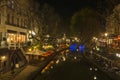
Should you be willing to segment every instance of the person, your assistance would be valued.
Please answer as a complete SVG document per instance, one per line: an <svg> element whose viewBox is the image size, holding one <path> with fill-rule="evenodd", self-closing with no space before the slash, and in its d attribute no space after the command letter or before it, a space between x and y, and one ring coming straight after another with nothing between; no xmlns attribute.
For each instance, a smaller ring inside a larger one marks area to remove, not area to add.
<svg viewBox="0 0 120 80"><path fill-rule="evenodd" d="M3 48L7 47L7 44L5 36L1 42L1 47Z"/></svg>

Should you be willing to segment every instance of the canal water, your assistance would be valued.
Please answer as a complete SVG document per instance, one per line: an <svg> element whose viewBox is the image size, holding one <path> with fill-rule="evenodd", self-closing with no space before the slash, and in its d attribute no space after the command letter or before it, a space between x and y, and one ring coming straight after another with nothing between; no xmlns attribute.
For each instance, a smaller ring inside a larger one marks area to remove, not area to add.
<svg viewBox="0 0 120 80"><path fill-rule="evenodd" d="M43 74L40 73L34 80L112 80L109 76L98 69L98 68L91 64L87 62L83 59L77 60L76 58L74 59L67 59L69 60L62 61L58 64L56 64L56 63L51 66L50 69L49 69Z"/></svg>

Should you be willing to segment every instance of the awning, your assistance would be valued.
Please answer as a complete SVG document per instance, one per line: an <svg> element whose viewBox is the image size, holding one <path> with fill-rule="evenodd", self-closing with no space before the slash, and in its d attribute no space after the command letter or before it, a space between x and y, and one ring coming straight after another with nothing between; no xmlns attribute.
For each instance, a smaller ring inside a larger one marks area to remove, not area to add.
<svg viewBox="0 0 120 80"><path fill-rule="evenodd" d="M9 30L6 31L9 33L17 33L17 31Z"/></svg>
<svg viewBox="0 0 120 80"><path fill-rule="evenodd" d="M24 32L19 32L21 33L19 34L26 35L26 33Z"/></svg>

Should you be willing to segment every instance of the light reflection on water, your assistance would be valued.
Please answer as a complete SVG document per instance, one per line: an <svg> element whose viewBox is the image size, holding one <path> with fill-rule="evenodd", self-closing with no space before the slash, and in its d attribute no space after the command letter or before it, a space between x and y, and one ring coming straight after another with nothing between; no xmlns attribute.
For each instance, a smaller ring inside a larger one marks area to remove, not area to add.
<svg viewBox="0 0 120 80"><path fill-rule="evenodd" d="M87 62L83 60L79 59L81 61L73 61L72 59L70 60L63 61L59 60L60 61L57 65L56 63L52 65L51 66L44 74L40 75L37 76L35 80L41 80L39 79L44 80L112 80L97 68L93 65L88 63L89 62ZM74 56L73 59L76 60L77 58L74 59Z"/></svg>

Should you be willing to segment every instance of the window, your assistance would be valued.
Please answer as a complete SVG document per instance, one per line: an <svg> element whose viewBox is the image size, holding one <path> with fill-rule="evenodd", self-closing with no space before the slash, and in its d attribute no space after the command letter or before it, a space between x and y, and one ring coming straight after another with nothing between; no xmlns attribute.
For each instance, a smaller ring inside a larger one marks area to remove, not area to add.
<svg viewBox="0 0 120 80"><path fill-rule="evenodd" d="M12 16L12 24L14 24L14 16Z"/></svg>
<svg viewBox="0 0 120 80"><path fill-rule="evenodd" d="M2 18L1 20L2 17L0 12L0 14L0 25L1 23Z"/></svg>
<svg viewBox="0 0 120 80"><path fill-rule="evenodd" d="M2 32L0 32L0 43L2 40Z"/></svg>
<svg viewBox="0 0 120 80"><path fill-rule="evenodd" d="M14 9L14 1L12 0L13 1L8 1L7 4L8 7Z"/></svg>
<svg viewBox="0 0 120 80"><path fill-rule="evenodd" d="M14 8L14 1L11 1L12 5L13 6L11 6L13 10Z"/></svg>
<svg viewBox="0 0 120 80"><path fill-rule="evenodd" d="M8 25L10 22L10 14L7 14L7 21L6 21Z"/></svg>
<svg viewBox="0 0 120 80"><path fill-rule="evenodd" d="M19 18L17 18L17 26L19 26Z"/></svg>
<svg viewBox="0 0 120 80"><path fill-rule="evenodd" d="M7 3L8 7L11 7L11 2L9 0Z"/></svg>
<svg viewBox="0 0 120 80"><path fill-rule="evenodd" d="M28 26L26 24L26 18L24 21L24 27Z"/></svg>
<svg viewBox="0 0 120 80"><path fill-rule="evenodd" d="M23 19L21 19L21 28L23 25Z"/></svg>

